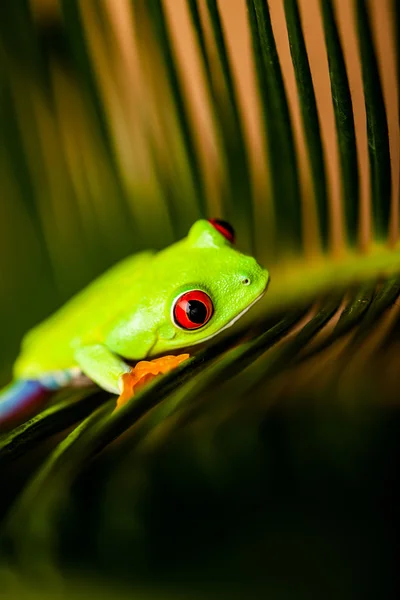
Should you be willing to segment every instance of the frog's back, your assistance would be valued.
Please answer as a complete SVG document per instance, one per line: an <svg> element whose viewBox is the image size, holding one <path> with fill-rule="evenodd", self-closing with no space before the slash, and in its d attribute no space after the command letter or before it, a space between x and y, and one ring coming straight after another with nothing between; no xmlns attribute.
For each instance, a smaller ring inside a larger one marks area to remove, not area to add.
<svg viewBox="0 0 400 600"><path fill-rule="evenodd" d="M125 306L133 301L132 294L132 282L140 276L141 270L146 268L152 256L153 252L143 252L130 257L120 262L95 280L70 300L50 317L27 333L23 340L20 354L14 366L14 377L19 378L35 378L44 373L67 369L75 366L74 355L76 348L88 343L101 343L103 339L103 332L106 326L123 310Z"/></svg>

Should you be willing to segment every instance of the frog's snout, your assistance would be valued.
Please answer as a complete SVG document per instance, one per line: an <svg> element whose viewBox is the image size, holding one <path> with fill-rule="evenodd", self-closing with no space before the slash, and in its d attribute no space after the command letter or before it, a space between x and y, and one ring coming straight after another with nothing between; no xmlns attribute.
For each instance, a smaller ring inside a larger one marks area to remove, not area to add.
<svg viewBox="0 0 400 600"><path fill-rule="evenodd" d="M269 272L265 269L259 265L255 259L251 259L251 263L249 264L247 269L242 272L240 277L240 281L243 286L254 288L256 290L260 293L266 289L269 282Z"/></svg>

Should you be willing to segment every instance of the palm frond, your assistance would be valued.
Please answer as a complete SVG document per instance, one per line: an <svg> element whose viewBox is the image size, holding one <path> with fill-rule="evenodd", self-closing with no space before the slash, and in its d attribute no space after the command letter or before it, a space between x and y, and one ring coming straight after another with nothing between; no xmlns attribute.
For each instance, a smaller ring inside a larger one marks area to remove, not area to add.
<svg viewBox="0 0 400 600"><path fill-rule="evenodd" d="M181 571L196 579L209 578L227 583L236 571L244 587L227 586L228 597L243 596L251 578L262 580L268 593L285 588L274 580L274 550L282 536L304 540L312 519L304 506L313 493L323 507L312 506L322 525L303 555L318 558L318 549L332 539L342 550L357 528L341 538L324 514L330 509L329 498L347 494L356 506L365 506L364 518L357 516L375 541L373 555L382 574L388 573L378 560L382 542L374 504L384 503L377 491L385 482L382 469L396 466L398 414L381 408L398 405L399 262L399 97L399 2L374 7L368 1L303 3L296 0L169 0L97 2L23 0L0 6L0 93L2 201L0 208L0 243L1 319L0 378L6 382L23 333L115 260L144 247L160 248L184 234L195 217L221 216L234 222L242 250L254 253L271 271L271 286L263 302L233 331L197 353L177 370L153 383L117 412L108 394L91 390L58 395L53 404L33 419L0 436L0 467L7 477L7 492L0 503L2 574L12 590L21 574L29 574L58 586L60 576L74 581L80 568L107 581L145 582L181 583ZM342 584L321 569L312 575L328 583L334 597L345 597ZM256 560L261 545L272 562L266 580ZM396 56L389 62L382 54L382 35L389 36ZM305 557L288 545L291 564L306 568ZM395 22L390 32L379 29L372 12ZM347 591L353 598L359 580L349 579ZM334 552L331 557L335 573L342 563ZM321 41L314 47L310 19ZM351 547L349 563L356 566L356 549ZM289 581L295 587L296 569L291 568ZM311 582L298 596L310 597ZM351 519L345 509L337 518Z"/></svg>

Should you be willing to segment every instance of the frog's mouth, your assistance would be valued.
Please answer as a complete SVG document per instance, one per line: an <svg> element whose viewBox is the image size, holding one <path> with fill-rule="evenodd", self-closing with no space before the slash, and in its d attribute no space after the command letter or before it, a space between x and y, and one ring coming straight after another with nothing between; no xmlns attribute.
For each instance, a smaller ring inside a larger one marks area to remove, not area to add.
<svg viewBox="0 0 400 600"><path fill-rule="evenodd" d="M232 326L259 301L260 301L267 291L266 287L263 292L258 296L244 309L230 321L223 327L213 334L212 334L201 341L205 341L210 339L218 335L225 330Z"/></svg>

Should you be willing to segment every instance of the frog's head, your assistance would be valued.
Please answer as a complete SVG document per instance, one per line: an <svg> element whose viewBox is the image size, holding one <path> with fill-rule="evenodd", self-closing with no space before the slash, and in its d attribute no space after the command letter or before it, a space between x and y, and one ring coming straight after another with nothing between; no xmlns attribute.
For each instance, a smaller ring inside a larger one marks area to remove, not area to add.
<svg viewBox="0 0 400 600"><path fill-rule="evenodd" d="M234 323L262 297L266 290L269 279L268 271L261 267L253 257L240 253L234 246L234 231L226 222L217 220L198 220L191 228L186 238L157 254L141 280L142 292L137 291L142 301L114 332L110 340L113 350L128 358L142 358L175 351L181 348L189 348L212 338ZM140 347L135 345L135 340L140 341Z"/></svg>
<svg viewBox="0 0 400 600"><path fill-rule="evenodd" d="M166 324L159 331L158 340L152 350L154 354L201 343L211 338L232 325L264 295L269 281L268 271L261 267L253 257L242 254L234 246L234 230L228 223L218 220L199 220L192 226L177 255L174 264L174 273L176 285L169 295L164 310Z"/></svg>

